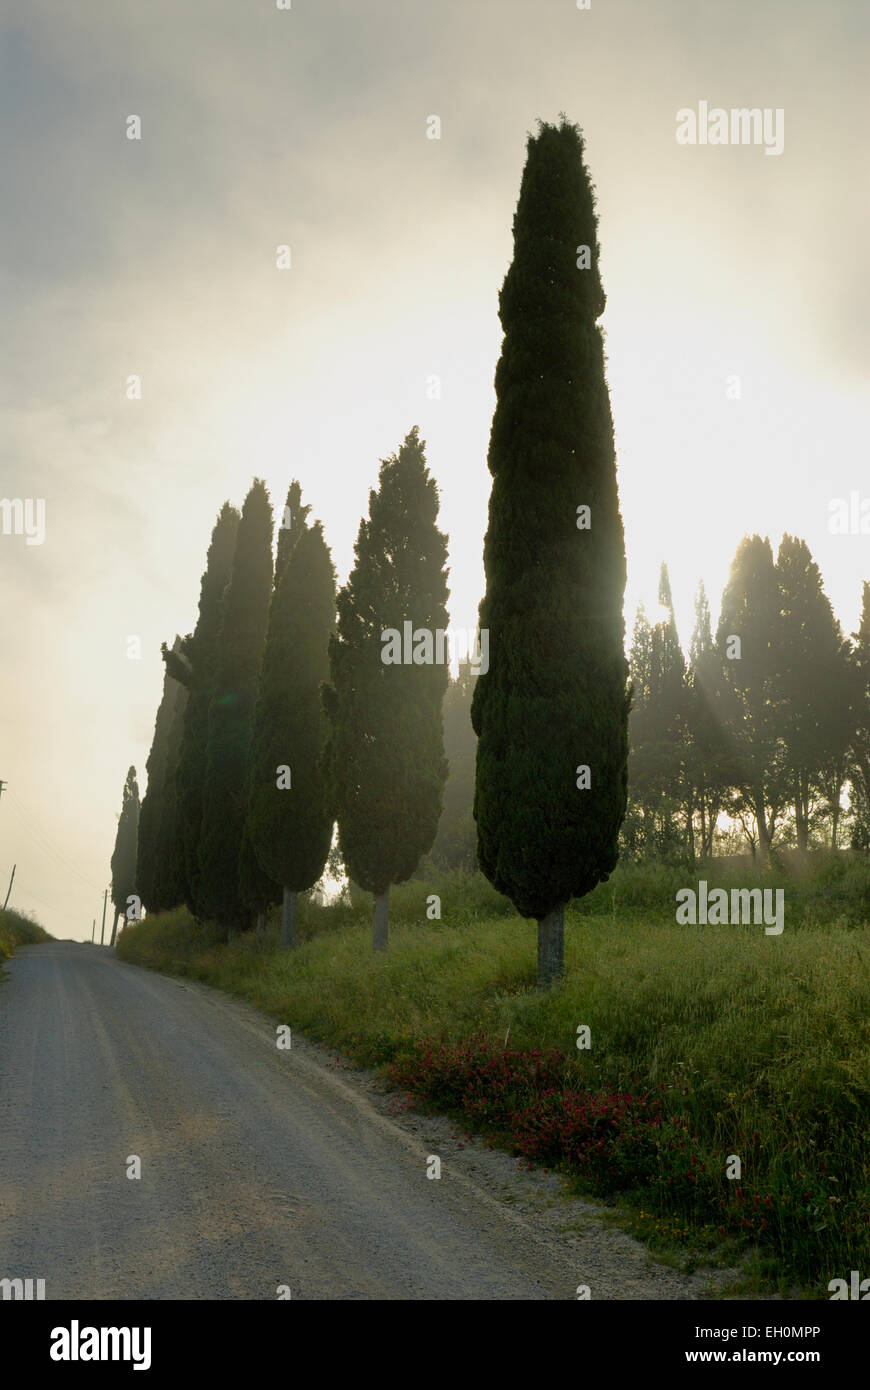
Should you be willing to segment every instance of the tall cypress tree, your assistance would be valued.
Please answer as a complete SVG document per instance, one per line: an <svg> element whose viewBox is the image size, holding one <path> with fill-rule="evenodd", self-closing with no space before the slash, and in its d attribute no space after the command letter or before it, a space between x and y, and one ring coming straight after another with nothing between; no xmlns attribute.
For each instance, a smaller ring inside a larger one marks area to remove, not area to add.
<svg viewBox="0 0 870 1390"><path fill-rule="evenodd" d="M247 817L240 848L239 869L240 896L246 905L257 917L257 931L261 930L266 910L282 901L282 889L279 883L265 872L256 851ZM290 485L281 521L279 525L272 602L286 563L303 527L310 508L301 506L301 489L298 481L294 480ZM253 723L256 730L256 709ZM252 761L253 757L253 738L252 734Z"/></svg>
<svg viewBox="0 0 870 1390"><path fill-rule="evenodd" d="M369 519L361 521L350 578L337 597L338 623L329 647L331 684L324 688L324 704L330 726L324 761L342 854L349 876L374 896L373 950L386 950L389 886L407 880L436 838L447 768L443 744L442 705L448 678L446 651L439 651L437 633L447 631L446 538L437 528L438 490L425 464L424 446L414 426L397 454L381 463L378 491L369 491Z"/></svg>
<svg viewBox="0 0 870 1390"><path fill-rule="evenodd" d="M846 752L850 739L849 716L851 681L847 650L839 623L823 589L821 575L804 540L785 534L779 548L776 567L780 585L781 633L779 664L780 704L780 731L784 752L783 761L794 811L797 848L804 853L808 850L813 806L819 796L826 800L833 825L832 839L836 840L840 795L847 772Z"/></svg>
<svg viewBox="0 0 870 1390"><path fill-rule="evenodd" d="M175 798L171 780L175 770L170 762L172 729L178 704L186 692L183 686L172 677L168 669L164 669L163 691L157 713L151 749L146 763L147 789L141 803L139 819L137 867L137 890L143 905L148 911L158 911L160 906L158 887L158 862L160 823L167 811L167 801ZM172 650L177 654L181 648L181 639L176 637Z"/></svg>
<svg viewBox="0 0 870 1390"><path fill-rule="evenodd" d="M723 595L716 642L723 662L723 678L718 705L719 715L735 755L735 782L739 795L731 805L732 812L748 807L755 819L762 858L768 860L778 818L788 795L783 764L780 669L782 633L779 586L769 539L753 535L740 541Z"/></svg>
<svg viewBox="0 0 870 1390"><path fill-rule="evenodd" d="M181 832L177 791L177 778L189 691L187 686L176 682L176 701L167 740L165 781L160 813L156 829L154 872L152 890L155 911L164 911L176 907L185 901L185 890L178 845Z"/></svg>
<svg viewBox="0 0 870 1390"><path fill-rule="evenodd" d="M224 502L213 530L200 590L198 619L194 633L183 640L180 652L170 652L164 645L163 656L169 673L187 688L188 694L175 778L175 821L177 829L173 855L174 864L165 871L176 892L197 917L204 915L199 860L199 844L202 818L208 730L208 712L214 680L216 647L221 618L221 601L231 573L239 518L238 510Z"/></svg>
<svg viewBox="0 0 870 1390"><path fill-rule="evenodd" d="M238 529L231 576L221 606L221 623L216 646L214 685L208 711L208 734L201 829L199 845L200 891L204 913L228 929L249 927L252 913L241 892L239 869L246 815L251 735L258 676L266 633L273 572L272 549L273 516L265 483L256 478L244 502Z"/></svg>
<svg viewBox="0 0 870 1390"><path fill-rule="evenodd" d="M135 767L131 766L128 771L123 791L122 806L111 863L111 898L115 911L110 944L114 946L118 917L125 916L128 898L136 893L136 876L139 810L139 795Z"/></svg>
<svg viewBox="0 0 870 1390"><path fill-rule="evenodd" d="M471 715L478 737L475 809L480 866L497 889L511 898L521 915L538 919L538 980L543 987L563 974L565 905L608 877L618 858L618 834L626 810L628 693L622 606L626 575L623 527L619 509L612 423L599 318L604 309L593 189L584 163L581 132L563 119L558 127L544 123L530 140L514 223L514 256L498 302L504 339L495 379L497 399L487 459L493 480L484 557L487 586L479 624L490 633L490 665L476 682Z"/></svg>
<svg viewBox="0 0 870 1390"><path fill-rule="evenodd" d="M335 574L320 522L308 527L298 483L294 482L287 497L296 531L286 527L279 541L278 564L281 568L272 598L254 722L253 748L247 824L252 843L263 869L283 887L281 945L294 946L298 893L309 889L321 876L331 845L333 820L320 764L328 728L320 691L329 674L328 645L335 623Z"/></svg>

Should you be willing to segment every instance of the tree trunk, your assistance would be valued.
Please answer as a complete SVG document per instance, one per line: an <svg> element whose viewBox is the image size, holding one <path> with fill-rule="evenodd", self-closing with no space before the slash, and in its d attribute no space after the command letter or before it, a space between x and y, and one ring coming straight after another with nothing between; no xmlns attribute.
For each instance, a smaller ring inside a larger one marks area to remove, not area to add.
<svg viewBox="0 0 870 1390"><path fill-rule="evenodd" d="M290 890L285 885L283 889L282 906L281 947L294 949L296 945L296 936L298 893Z"/></svg>
<svg viewBox="0 0 870 1390"><path fill-rule="evenodd" d="M693 866L696 861L695 832L694 821L695 806L693 793L690 790L687 800L686 829L690 862Z"/></svg>
<svg viewBox="0 0 870 1390"><path fill-rule="evenodd" d="M758 836L758 846L761 857L762 863L766 868L769 862L770 839L763 797L760 793L755 796L755 814Z"/></svg>
<svg viewBox="0 0 870 1390"><path fill-rule="evenodd" d="M562 904L538 921L538 989L546 989L560 980L564 972L564 914L565 908Z"/></svg>
<svg viewBox="0 0 870 1390"><path fill-rule="evenodd" d="M794 791L795 826L796 830L796 843L798 851L805 856L808 850L808 791L805 785L804 774L798 773L795 779Z"/></svg>
<svg viewBox="0 0 870 1390"><path fill-rule="evenodd" d="M114 918L110 941L110 947L114 947L116 938L116 932L118 921L122 914L116 911L114 917Z"/></svg>
<svg viewBox="0 0 870 1390"><path fill-rule="evenodd" d="M258 912L256 919L256 937L262 937L264 930L264 912Z"/></svg>
<svg viewBox="0 0 870 1390"><path fill-rule="evenodd" d="M373 952L386 951L388 938L388 922L389 886L385 891L374 898L373 939Z"/></svg>

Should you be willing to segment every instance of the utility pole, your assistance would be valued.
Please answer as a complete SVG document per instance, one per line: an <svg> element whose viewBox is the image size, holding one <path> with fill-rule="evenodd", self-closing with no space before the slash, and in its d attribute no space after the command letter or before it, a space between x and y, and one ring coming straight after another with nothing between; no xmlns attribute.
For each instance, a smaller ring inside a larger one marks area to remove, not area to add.
<svg viewBox="0 0 870 1390"><path fill-rule="evenodd" d="M95 926L95 918L93 919L92 928L92 943L94 942Z"/></svg>
<svg viewBox="0 0 870 1390"><path fill-rule="evenodd" d="M8 903L15 872L17 866L13 864L13 868L5 900L3 906L4 911ZM2 797L2 793L8 785L8 783L0 778L0 797Z"/></svg>
<svg viewBox="0 0 870 1390"><path fill-rule="evenodd" d="M108 888L104 891L104 898L101 931L101 947L104 943L104 935Z"/></svg>

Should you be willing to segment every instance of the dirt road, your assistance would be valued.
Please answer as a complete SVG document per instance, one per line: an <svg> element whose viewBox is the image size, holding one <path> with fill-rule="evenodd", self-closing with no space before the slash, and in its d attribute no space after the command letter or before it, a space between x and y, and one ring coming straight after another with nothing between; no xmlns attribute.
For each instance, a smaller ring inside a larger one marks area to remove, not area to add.
<svg viewBox="0 0 870 1390"><path fill-rule="evenodd" d="M47 1299L276 1299L281 1285L296 1299L576 1299L578 1285L589 1285L592 1298L703 1298L703 1281L650 1263L640 1245L602 1225L592 1206L562 1200L560 1182L550 1175L519 1173L510 1157L467 1144L444 1119L390 1114L390 1100L378 1083L293 1033L290 1050L277 1049L275 1021L215 991L119 963L109 949L58 942L21 949L8 965L10 979L0 986L0 1278L43 1278ZM441 1179L427 1178L428 1156L441 1158Z"/></svg>

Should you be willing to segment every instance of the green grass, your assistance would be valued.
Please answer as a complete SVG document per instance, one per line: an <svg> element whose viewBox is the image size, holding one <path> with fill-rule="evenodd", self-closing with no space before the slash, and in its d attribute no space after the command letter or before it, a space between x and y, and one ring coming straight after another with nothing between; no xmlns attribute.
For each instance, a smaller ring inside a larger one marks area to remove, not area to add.
<svg viewBox="0 0 870 1390"><path fill-rule="evenodd" d="M52 939L46 931L30 918L10 909L0 910L0 961L10 957L17 946L48 941Z"/></svg>
<svg viewBox="0 0 870 1390"><path fill-rule="evenodd" d="M448 1095L435 1063L422 1061L428 1043L456 1045L474 1037L508 1050L558 1049L564 1056L564 1087L576 1093L656 1094L666 1108L652 1168L622 1171L617 1185L634 1229L655 1248L677 1241L694 1250L753 1256L756 1287L826 1292L828 1280L857 1268L870 1275L870 1165L866 1140L870 1110L870 870L864 862L824 861L802 877L773 872L767 885L786 887L785 932L768 938L762 926L677 926L675 890L706 877L711 886L751 886L721 864L699 870L627 868L570 911L566 925L566 978L560 990L543 996L535 990L535 924L523 921L478 877L439 884L414 881L393 892L389 953L375 960L370 947L370 900L325 909L303 904L298 950L280 952L275 928L222 945L214 928L195 924L183 910L129 926L119 938L118 956L151 968L189 975L235 994L313 1038L330 1043L364 1064L395 1065L403 1075L420 1067L419 1091L425 1096ZM442 921L426 920L426 896L442 893ZM726 1159L735 1153L743 1162L740 1182L725 1178ZM591 1051L576 1050L577 1025L591 1027ZM489 1132L510 1146L510 1136L493 1120ZM461 1103L443 1106L462 1116Z"/></svg>

